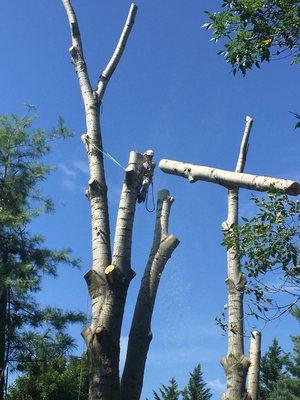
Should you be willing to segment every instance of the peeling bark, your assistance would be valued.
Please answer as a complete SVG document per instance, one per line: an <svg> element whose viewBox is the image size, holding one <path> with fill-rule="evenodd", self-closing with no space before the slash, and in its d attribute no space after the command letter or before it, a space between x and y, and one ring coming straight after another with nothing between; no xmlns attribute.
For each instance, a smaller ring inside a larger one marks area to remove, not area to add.
<svg viewBox="0 0 300 400"><path fill-rule="evenodd" d="M250 362L251 362L248 373L248 391L251 397L251 400L259 400L259 376L260 368L261 346L261 333L257 331L253 331L255 332L251 332L250 347Z"/></svg>
<svg viewBox="0 0 300 400"><path fill-rule="evenodd" d="M179 243L178 239L172 235L168 234L168 226L170 209L173 199L167 190L161 190L158 195L156 221L153 242L148 261L141 283L130 332L126 360L122 380L121 388L122 400L136 400L140 399L143 382L144 370L149 346L152 339L151 322L156 295L161 275L168 260Z"/></svg>

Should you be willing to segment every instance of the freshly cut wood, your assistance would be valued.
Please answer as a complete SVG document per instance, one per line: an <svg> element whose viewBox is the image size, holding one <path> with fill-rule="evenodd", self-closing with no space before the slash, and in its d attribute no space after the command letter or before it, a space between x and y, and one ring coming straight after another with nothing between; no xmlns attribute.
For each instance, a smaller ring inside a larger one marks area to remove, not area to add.
<svg viewBox="0 0 300 400"><path fill-rule="evenodd" d="M291 195L300 195L300 183L290 180L243 173L234 172L210 167L203 166L171 160L164 159L159 162L159 167L163 172L176 175L181 176L187 179L192 183L199 180L216 183L229 188L242 188L259 191L268 191L273 188L284 193Z"/></svg>
<svg viewBox="0 0 300 400"><path fill-rule="evenodd" d="M115 266L114 265L110 265L108 266L107 266L105 270L105 274L107 275L111 273L115 270Z"/></svg>

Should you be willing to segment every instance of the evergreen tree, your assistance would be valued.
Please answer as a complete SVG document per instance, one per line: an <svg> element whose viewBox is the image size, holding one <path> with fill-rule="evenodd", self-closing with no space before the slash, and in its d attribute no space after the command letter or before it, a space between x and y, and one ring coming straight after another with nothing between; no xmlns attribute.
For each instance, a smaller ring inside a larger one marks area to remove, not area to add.
<svg viewBox="0 0 300 400"><path fill-rule="evenodd" d="M287 375L280 378L274 390L268 394L267 400L300 400L300 336L292 336L293 345L293 353L290 360L286 364L287 371ZM298 320L300 323L300 308L296 307L292 313Z"/></svg>
<svg viewBox="0 0 300 400"><path fill-rule="evenodd" d="M175 379L176 378L171 378L168 386L164 385L159 389L159 395L157 392L153 391L154 395L154 400L179 400L180 392L178 389L178 385Z"/></svg>
<svg viewBox="0 0 300 400"><path fill-rule="evenodd" d="M183 400L209 400L212 396L211 392L210 394L210 389L206 387L206 383L204 382L200 364L198 364L190 374L189 382L187 386L182 392Z"/></svg>
<svg viewBox="0 0 300 400"><path fill-rule="evenodd" d="M275 390L280 379L285 377L285 372L284 368L288 362L288 356L283 354L282 350L278 343L277 339L274 339L271 345L265 355L261 358L260 385L260 399L264 400L268 399L270 394Z"/></svg>
<svg viewBox="0 0 300 400"><path fill-rule="evenodd" d="M58 335L62 335L68 323L81 322L85 319L82 313L69 312L65 313L58 309L49 307L41 308L34 298L34 294L41 289L41 280L44 275L56 276L58 263L66 263L74 266L78 266L78 260L71 260L68 250L50 250L44 246L44 239L40 236L33 234L30 229L30 222L43 211L53 211L53 205L51 200L43 196L40 186L50 171L50 167L44 164L43 158L51 149L49 144L54 138L68 136L69 132L64 126L61 118L57 128L49 132L39 129L30 129L35 117L27 117L7 116L0 116L0 399L3 399L7 376L7 367L16 368L26 361L24 357L30 357L26 349L31 339L28 328L41 329L45 324Z"/></svg>
<svg viewBox="0 0 300 400"><path fill-rule="evenodd" d="M30 359L22 364L22 374L9 389L9 393L7 400L76 400L88 400L88 373L87 356L77 357L72 357L67 355L70 350L74 347L74 343L68 336L59 334L53 336L49 331L42 334L32 334L27 342L28 350L27 355L30 354Z"/></svg>

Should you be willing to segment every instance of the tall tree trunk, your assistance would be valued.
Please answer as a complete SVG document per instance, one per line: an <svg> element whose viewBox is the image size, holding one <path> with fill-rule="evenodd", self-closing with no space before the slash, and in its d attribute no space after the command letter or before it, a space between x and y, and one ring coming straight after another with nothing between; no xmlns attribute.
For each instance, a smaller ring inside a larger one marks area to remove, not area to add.
<svg viewBox="0 0 300 400"><path fill-rule="evenodd" d="M122 189L117 220L112 264L108 265L102 275L93 270L88 273L87 280L90 294L93 299L92 307L99 311L97 315L94 311L92 325L84 330L83 334L88 348L90 375L90 396L92 400L112 399L117 400L121 398L119 372L120 334L128 286L135 273L131 267L131 246L135 208L143 174L142 156L138 153L131 152L128 166L126 170L124 183ZM105 293L104 298L97 296L98 288L97 279L104 281Z"/></svg>
<svg viewBox="0 0 300 400"><path fill-rule="evenodd" d="M227 391L223 396L223 400L242 400L248 397L246 390L246 379L247 373L250 363L249 359L244 355L244 323L243 300L244 291L246 280L241 270L239 248L239 241L238 234L235 228L238 223L238 189L228 189L228 215L227 219L222 225L225 234L231 242L227 252L227 277L226 282L227 286L228 308L228 349L227 356L221 359L221 363L224 368L227 379ZM235 171L238 174L242 173L245 165L248 146L249 137L252 125L252 118L246 117L246 124Z"/></svg>
<svg viewBox="0 0 300 400"><path fill-rule="evenodd" d="M227 356L221 359L221 363L225 371L227 379L227 391L222 398L225 400L241 400L246 398L246 391L245 384L247 372L250 362L244 355L244 334L243 311L243 297L246 280L240 269L240 258L238 252L238 239L235 235L234 227L237 223L238 215L238 190L230 189L228 192L228 216L227 221L222 225L225 230L225 235L230 236L230 240L234 242L233 246L228 249L227 254L227 270L228 276L226 280L227 288L228 304L228 349Z"/></svg>
<svg viewBox="0 0 300 400"><path fill-rule="evenodd" d="M142 391L144 372L147 355L150 343L152 339L151 322L156 295L161 275L168 260L179 243L179 241L175 236L168 234L168 225L170 209L174 199L169 194L168 190L161 190L158 195L156 221L153 242L148 261L142 280L136 304L130 332L126 359L121 386L121 392L122 400L139 400Z"/></svg>
<svg viewBox="0 0 300 400"><path fill-rule="evenodd" d="M73 9L70 0L62 0L69 22L71 32L72 44L70 49L71 59L77 75L85 109L87 132L81 137L87 152L90 177L86 194L90 202L92 230L92 267L85 276L92 303L92 319L91 326L84 329L83 334L88 349L89 363L89 378L90 382L89 395L90 400L120 400L119 357L120 346L119 342L120 332L127 290L130 281L134 275L130 267L130 253L120 255L124 258L119 262L116 241L113 260L111 254L107 192L103 161L103 150L99 116L100 107L108 83L121 58L132 28L137 10L136 5L132 4L125 24L114 52L106 67L101 74L95 89L92 88L84 58L83 50L78 23ZM132 228L137 192L137 187L140 181L139 172L136 164L130 180L127 173L122 192L120 207L129 207L130 215L126 215L125 229L131 241ZM117 232L122 224L118 217ZM126 235L122 240L128 239Z"/></svg>
<svg viewBox="0 0 300 400"><path fill-rule="evenodd" d="M251 332L250 347L250 362L251 362L248 373L248 391L251 397L251 400L259 400L259 376L260 368L261 346L261 333L257 331Z"/></svg>

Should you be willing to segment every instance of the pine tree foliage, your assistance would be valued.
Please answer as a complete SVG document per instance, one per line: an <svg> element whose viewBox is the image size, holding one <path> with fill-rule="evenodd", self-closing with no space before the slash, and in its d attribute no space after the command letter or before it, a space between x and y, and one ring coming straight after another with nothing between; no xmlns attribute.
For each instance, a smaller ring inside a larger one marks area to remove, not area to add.
<svg viewBox="0 0 300 400"><path fill-rule="evenodd" d="M175 379L176 378L171 378L168 386L164 385L159 389L159 395L158 393L154 391L154 400L179 400L180 392L178 389L178 385Z"/></svg>
<svg viewBox="0 0 300 400"><path fill-rule="evenodd" d="M261 362L261 387L260 400L298 400L300 397L300 336L293 336L291 337L293 344L293 353L289 356L283 353L276 339L273 342L268 351L262 359ZM292 314L300 321L300 310L298 306L293 310Z"/></svg>
<svg viewBox="0 0 300 400"><path fill-rule="evenodd" d="M212 396L210 389L206 387L206 383L203 379L203 374L199 363L190 374L189 381L186 387L182 390L178 390L178 385L175 378L171 378L168 385L162 385L158 392L153 391L154 396L154 400L180 400L178 399L187 400L209 400Z"/></svg>
<svg viewBox="0 0 300 400"><path fill-rule="evenodd" d="M293 344L293 352L291 358L287 364L287 371L288 373L286 377L280 379L277 386L275 390L270 394L269 399L280 400L296 400L300 399L300 336L293 336L291 337ZM292 313L295 317L300 323L300 308L296 307Z"/></svg>
<svg viewBox="0 0 300 400"><path fill-rule="evenodd" d="M182 392L182 399L185 400L209 400L212 396L210 389L206 387L206 384L203 379L203 374L201 370L201 366L199 363L191 373L190 372L190 377L189 382L187 386Z"/></svg>
<svg viewBox="0 0 300 400"><path fill-rule="evenodd" d="M0 116L0 123L0 367L2 378L0 384L0 400L3 396L4 376L4 371L9 364L11 369L20 367L29 355L26 347L32 337L28 332L29 328L37 329L46 328L57 334L57 340L68 339L65 330L69 323L82 322L86 319L82 313L70 312L63 312L59 309L50 307L41 308L34 296L41 288L41 281L43 276L47 275L55 277L57 273L57 267L61 263L77 266L79 261L70 257L70 249L56 250L49 249L45 246L43 237L31 233L30 223L42 212L53 211L53 202L42 194L41 185L46 178L51 169L42 159L51 151L51 143L55 138L70 136L69 132L65 127L60 117L58 127L49 132L39 129L32 129L35 118L28 113L25 117L11 116Z"/></svg>
<svg viewBox="0 0 300 400"><path fill-rule="evenodd" d="M87 357L85 354L80 357L67 356L67 354L72 348L68 338L59 336L53 337L46 332L42 335L36 335L31 336L29 343L32 362L28 361L27 362L21 376L17 378L15 382L9 389L7 400L84 400L88 400L88 366Z"/></svg>
<svg viewBox="0 0 300 400"><path fill-rule="evenodd" d="M261 360L260 383L260 394L261 400L267 399L269 394L275 390L280 379L285 377L285 367L288 361L287 355L283 353L283 351L279 345L277 339L274 339L271 345L266 353Z"/></svg>

